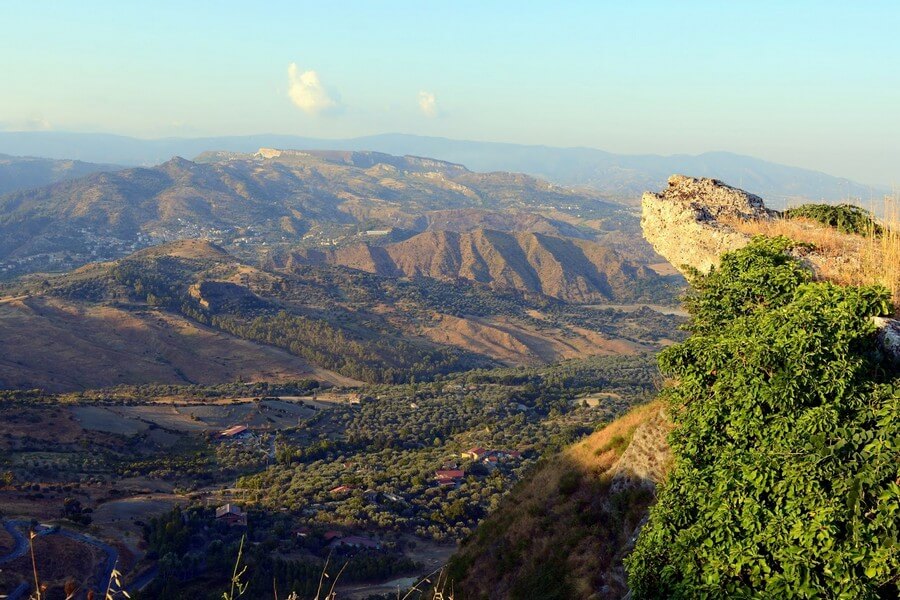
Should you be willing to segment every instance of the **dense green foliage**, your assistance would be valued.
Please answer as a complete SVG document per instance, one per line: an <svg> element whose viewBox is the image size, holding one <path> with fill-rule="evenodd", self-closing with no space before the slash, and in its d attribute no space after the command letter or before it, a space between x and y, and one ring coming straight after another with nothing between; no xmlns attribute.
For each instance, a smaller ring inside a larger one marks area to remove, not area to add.
<svg viewBox="0 0 900 600"><path fill-rule="evenodd" d="M151 519L143 528L150 556L158 560L159 574L136 598L164 598L176 600L220 599L234 568L242 535L246 537L240 567L247 567L243 580L248 586L244 596L251 598L268 598L273 596L273 583L282 598L294 592L305 598L314 598L325 565L325 558L330 556L327 581L330 588L332 577L343 567L340 578L341 583L376 581L408 574L419 566L398 551L393 543L382 549L356 550L341 548L330 548L314 536L307 540L291 534L289 519L282 515L271 515L253 512L249 528L233 528L215 521L213 509L196 507L183 511L177 508L171 512ZM295 555L290 561L279 557L287 554Z"/></svg>
<svg viewBox="0 0 900 600"><path fill-rule="evenodd" d="M846 287L810 282L810 275L784 252L791 243L783 239L758 239L744 249L724 255L720 269L696 280L688 305L693 315L692 338L661 353L660 368L679 382L666 393L675 428L670 440L676 463L627 564L634 598L830 597L853 598L897 598L900 569L900 478L900 380L881 365L871 351L873 328L870 317L889 311L888 293L883 289Z"/></svg>
<svg viewBox="0 0 900 600"><path fill-rule="evenodd" d="M880 235L882 231L881 226L876 223L870 212L860 207L849 204L832 205L826 204L805 204L797 207L785 210L782 214L788 218L807 218L835 228L842 232L860 235L866 235L872 233Z"/></svg>
<svg viewBox="0 0 900 600"><path fill-rule="evenodd" d="M501 498L540 457L552 455L635 404L647 399L655 389L653 356L632 357L596 357L537 368L513 368L473 371L419 384L369 386L361 391L363 398L359 405L337 405L322 411L296 429L280 431L275 438L275 465L240 479L237 485L259 506L272 510L307 511L304 524L329 524L370 531L412 532L423 538L443 541L461 538L470 532L482 517L497 506ZM523 451L523 457L504 461L492 469L460 457L461 451L474 447ZM434 482L435 470L457 463L467 474L456 488L441 488ZM610 393L599 406L586 407L578 397L595 392ZM355 489L337 497L328 491L342 484ZM375 493L399 496L399 501L370 500ZM221 460L223 467L236 461Z"/></svg>

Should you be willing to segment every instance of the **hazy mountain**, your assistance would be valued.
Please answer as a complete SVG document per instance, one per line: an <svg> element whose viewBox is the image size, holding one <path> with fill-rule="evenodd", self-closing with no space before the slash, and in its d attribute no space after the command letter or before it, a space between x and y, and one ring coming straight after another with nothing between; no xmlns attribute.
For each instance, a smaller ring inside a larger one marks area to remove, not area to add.
<svg viewBox="0 0 900 600"><path fill-rule="evenodd" d="M815 171L788 166L728 152L712 152L699 155L622 155L589 148L566 148L458 140L398 134L388 134L340 140L328 140L281 135L264 135L197 138L169 138L146 140L113 135L46 132L2 132L0 136L0 152L137 165L153 165L177 155L191 157L209 150L251 152L264 146L302 149L364 150L432 157L462 164L476 171L500 170L522 172L541 177L558 184L591 186L604 193L633 199L644 191L661 188L671 173L684 173L726 180L763 196L775 207L794 197L831 201L844 200L850 197L868 200L889 191L883 186L867 185Z"/></svg>
<svg viewBox="0 0 900 600"><path fill-rule="evenodd" d="M287 260L315 264L334 264L386 276L424 276L447 280L464 279L487 284L491 287L537 293L571 302L634 301L650 288L662 288L665 280L650 269L626 260L607 247L589 241L568 239L539 233L511 233L480 229L469 233L434 231L422 233L401 242L380 246L362 243L333 250L311 250L292 253Z"/></svg>
<svg viewBox="0 0 900 600"><path fill-rule="evenodd" d="M519 173L475 173L460 165L435 160L364 152L291 152L269 151L259 154L209 153L196 163L178 157L154 168L135 168L109 173L101 173L33 190L21 191L0 197L0 261L9 260L6 269L15 273L45 269L60 270L102 258L116 258L142 246L178 239L204 237L233 248L255 248L280 244L335 245L371 230L428 228L430 211L436 211L436 220L477 223L478 219L505 221L497 213L564 210L597 218L626 213L620 205L605 203L597 193L574 192ZM536 229L563 231L574 227L545 217L531 219ZM468 210L468 217L453 217L447 210ZM529 219L506 217L509 224Z"/></svg>
<svg viewBox="0 0 900 600"><path fill-rule="evenodd" d="M74 179L96 172L118 170L125 167L116 165L88 163L75 160L59 160L26 156L12 156L0 154L0 194L4 194L9 192L34 188L62 181Z"/></svg>

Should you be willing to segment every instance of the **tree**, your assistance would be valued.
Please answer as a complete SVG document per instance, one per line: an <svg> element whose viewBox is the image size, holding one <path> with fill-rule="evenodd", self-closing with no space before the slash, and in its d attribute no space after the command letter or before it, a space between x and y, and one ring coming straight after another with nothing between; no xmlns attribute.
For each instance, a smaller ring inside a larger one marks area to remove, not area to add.
<svg viewBox="0 0 900 600"><path fill-rule="evenodd" d="M690 301L693 337L659 355L660 369L679 383L665 392L675 429L670 439L675 465L626 564L635 598L818 597L897 598L900 569L900 520L896 519L900 504L900 378L883 368L871 351L874 329L870 317L890 311L888 290L874 287L842 287L827 283L811 283L809 273L786 253L791 244L785 239L757 240L749 246L723 257L720 269L696 280Z"/></svg>

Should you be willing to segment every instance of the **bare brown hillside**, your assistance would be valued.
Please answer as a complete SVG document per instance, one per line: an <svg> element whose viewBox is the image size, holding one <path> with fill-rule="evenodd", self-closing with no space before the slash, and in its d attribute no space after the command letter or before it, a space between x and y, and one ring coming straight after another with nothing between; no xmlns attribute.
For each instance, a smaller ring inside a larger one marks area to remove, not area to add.
<svg viewBox="0 0 900 600"><path fill-rule="evenodd" d="M468 232L444 231L427 231L400 242L379 246L362 243L332 250L301 250L291 254L287 263L340 265L384 276L429 277L446 280L463 279L483 283L499 289L509 289L540 294L575 303L637 300L644 292L663 287L664 279L652 270L625 259L612 249L594 242L533 232L508 232L484 229Z"/></svg>
<svg viewBox="0 0 900 600"><path fill-rule="evenodd" d="M279 381L311 377L340 385L353 384L353 380L315 366L280 349L243 340L168 312L157 310L129 311L110 306L81 303L52 298L31 297L0 300L0 338L6 351L0 357L0 388L42 388L55 391L104 387L124 383L213 384L232 381Z"/></svg>

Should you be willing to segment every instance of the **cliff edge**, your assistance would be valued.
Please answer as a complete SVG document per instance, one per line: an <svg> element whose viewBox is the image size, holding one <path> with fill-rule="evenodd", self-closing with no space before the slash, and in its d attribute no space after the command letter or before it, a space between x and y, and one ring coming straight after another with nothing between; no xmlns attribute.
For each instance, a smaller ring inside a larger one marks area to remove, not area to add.
<svg viewBox="0 0 900 600"><path fill-rule="evenodd" d="M779 213L766 208L762 198L714 179L689 177L675 174L668 179L668 187L659 193L647 192L642 196L642 214L641 223L644 237L654 249L683 274L690 275L694 270L705 274L718 265L722 254L742 248L754 237L735 228L733 222L768 221L776 218ZM874 319L877 329L877 350L889 364L900 368L900 320L879 317ZM829 256L812 247L797 248L796 254L814 271L818 279L828 279L829 266L837 260L848 258Z"/></svg>

